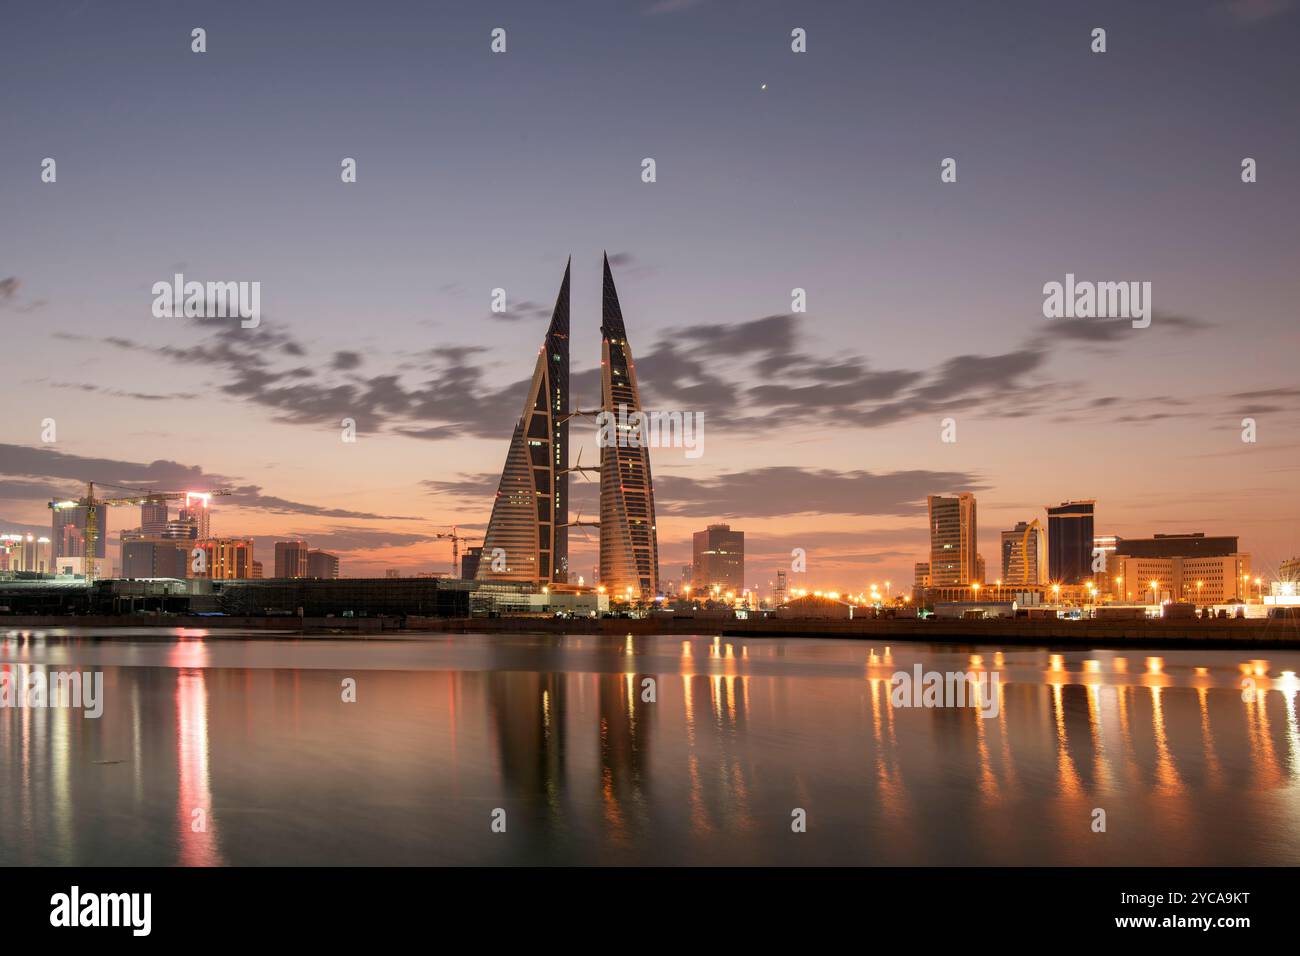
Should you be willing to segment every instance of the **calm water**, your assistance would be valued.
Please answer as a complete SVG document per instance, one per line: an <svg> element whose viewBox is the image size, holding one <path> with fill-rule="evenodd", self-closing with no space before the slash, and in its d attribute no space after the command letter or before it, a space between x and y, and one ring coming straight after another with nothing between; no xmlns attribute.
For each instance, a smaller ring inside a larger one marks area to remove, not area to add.
<svg viewBox="0 0 1300 956"><path fill-rule="evenodd" d="M110 640L78 631L0 632L0 663L104 672L104 715L88 720L79 709L0 709L0 864L797 864L1300 864L1300 732L1297 728L1298 653L1278 652L1254 662L1235 652L1051 652L1045 649L870 644L837 640L431 635L405 640L246 639L229 633L116 631ZM890 676L917 663L937 672L982 668L1000 673L998 716L983 719L974 708L895 708L889 703ZM791 832L793 808L806 810L807 832ZM656 702L642 701L643 677L656 678ZM1093 808L1106 810L1106 833L1092 832ZM343 680L356 679L356 703L342 702ZM497 808L505 811L506 833L489 826ZM1257 690L1242 697L1242 674L1253 675Z"/></svg>

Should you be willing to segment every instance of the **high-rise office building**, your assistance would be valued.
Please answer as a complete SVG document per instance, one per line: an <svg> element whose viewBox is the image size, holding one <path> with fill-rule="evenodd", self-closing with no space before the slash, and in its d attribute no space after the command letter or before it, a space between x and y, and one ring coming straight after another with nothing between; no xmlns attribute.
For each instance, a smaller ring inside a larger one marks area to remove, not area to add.
<svg viewBox="0 0 1300 956"><path fill-rule="evenodd" d="M252 577L254 542L250 539L221 538L201 540L196 543L195 548L203 552L206 571L201 573L191 570L191 577L203 577L215 579L247 579Z"/></svg>
<svg viewBox="0 0 1300 956"><path fill-rule="evenodd" d="M600 580L612 596L652 599L658 591L658 562L657 534L649 450L642 441L624 441L625 431L615 428L617 440L600 442ZM628 344L624 320L607 256L603 257L602 334L602 412L616 421L626 421L632 413L642 411L633 358Z"/></svg>
<svg viewBox="0 0 1300 956"><path fill-rule="evenodd" d="M210 494L204 493L186 493L184 506L180 509L179 520L192 526L195 530L194 538L201 540L211 538L211 519Z"/></svg>
<svg viewBox="0 0 1300 956"><path fill-rule="evenodd" d="M338 556L334 554L320 550L310 550L308 554L307 571L307 577L321 579L337 579L339 575L339 569L340 565Z"/></svg>
<svg viewBox="0 0 1300 956"><path fill-rule="evenodd" d="M85 556L85 543L86 509L82 507L52 509L52 559L56 561L62 557L80 558ZM108 514L111 509L99 506L96 512L97 526L96 557L105 559L108 534Z"/></svg>
<svg viewBox="0 0 1300 956"><path fill-rule="evenodd" d="M143 534L150 535L160 534L166 529L169 519L169 507L166 501L146 501L140 505L140 530Z"/></svg>
<svg viewBox="0 0 1300 956"><path fill-rule="evenodd" d="M515 425L482 548L486 561L477 562L476 581L563 583L568 581L568 469L570 333L569 296L571 266L567 265L520 419Z"/></svg>
<svg viewBox="0 0 1300 956"><path fill-rule="evenodd" d="M1048 524L1048 574L1051 583L1070 585L1080 584L1099 576L1101 572L1093 572L1094 522L1095 499L1064 502L1058 506L1047 506Z"/></svg>
<svg viewBox="0 0 1300 956"><path fill-rule="evenodd" d="M706 530L693 533L693 564L691 578L695 588L701 591L716 587L722 592L733 591L738 594L744 589L744 531L733 531L728 524L710 524Z"/></svg>
<svg viewBox="0 0 1300 956"><path fill-rule="evenodd" d="M482 546L473 546L466 549L461 558L460 576L462 580L473 581L476 577L481 558Z"/></svg>
<svg viewBox="0 0 1300 956"><path fill-rule="evenodd" d="M275 558L275 578L307 578L309 549L306 541L301 540L276 542L274 546Z"/></svg>
<svg viewBox="0 0 1300 956"><path fill-rule="evenodd" d="M930 557L930 579L932 587L964 586L978 581L977 520L975 496L969 492L953 496L927 496L931 548Z"/></svg>
<svg viewBox="0 0 1300 956"><path fill-rule="evenodd" d="M121 576L125 578L172 578L183 579L188 576L189 552L175 543L152 536L146 537L140 532L123 532L121 547Z"/></svg>
<svg viewBox="0 0 1300 956"><path fill-rule="evenodd" d="M1001 578L1004 585L1043 584L1047 565L1047 551L1046 536L1040 524L1036 520L1032 522L1018 522L1014 529L1001 531Z"/></svg>

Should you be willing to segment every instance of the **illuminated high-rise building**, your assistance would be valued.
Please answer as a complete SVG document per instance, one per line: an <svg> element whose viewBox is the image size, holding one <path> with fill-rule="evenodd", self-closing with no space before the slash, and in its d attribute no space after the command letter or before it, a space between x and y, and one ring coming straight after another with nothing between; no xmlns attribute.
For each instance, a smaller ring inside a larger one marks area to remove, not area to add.
<svg viewBox="0 0 1300 956"><path fill-rule="evenodd" d="M929 518L931 549L929 566L930 586L935 587L965 586L979 581L976 502L975 496L969 492L953 496L932 495L927 498Z"/></svg>
<svg viewBox="0 0 1300 956"><path fill-rule="evenodd" d="M205 572L191 571L191 577L204 577L216 579L247 579L252 577L252 568L254 549L254 542L250 539L241 539L228 538L197 541L196 548L204 553Z"/></svg>
<svg viewBox="0 0 1300 956"><path fill-rule="evenodd" d="M1034 585L1043 584L1047 566L1047 553L1046 536L1040 524L1036 520L1032 522L1018 522L1014 529L1001 531L1001 579L1005 585Z"/></svg>
<svg viewBox="0 0 1300 956"><path fill-rule="evenodd" d="M603 264L602 329L602 413L621 424L615 431L619 439L600 443L600 581L612 597L654 598L658 590L658 559L657 536L649 451L642 441L625 441L621 423L641 408L633 358L627 340L625 326L607 255Z"/></svg>
<svg viewBox="0 0 1300 956"><path fill-rule="evenodd" d="M475 575L477 582L565 583L568 579L568 469L570 331L569 304L570 269L567 265L521 415L514 428Z"/></svg>
<svg viewBox="0 0 1300 956"><path fill-rule="evenodd" d="M738 594L744 590L744 531L733 531L728 524L711 524L705 531L695 532L693 536L693 556L694 560L691 579L701 591L706 588L718 587L721 592L733 591Z"/></svg>
<svg viewBox="0 0 1300 956"><path fill-rule="evenodd" d="M166 529L169 519L169 507L166 501L146 501L141 504L140 531L146 535L160 534Z"/></svg>
<svg viewBox="0 0 1300 956"><path fill-rule="evenodd" d="M184 505L180 511L179 517L181 521L190 524L195 530L194 537L201 540L211 538L211 495L206 493L187 493Z"/></svg>
<svg viewBox="0 0 1300 956"><path fill-rule="evenodd" d="M1080 584L1093 578L1094 518L1095 499L1064 502L1058 506L1047 506L1048 524L1048 572L1051 583L1070 585Z"/></svg>
<svg viewBox="0 0 1300 956"><path fill-rule="evenodd" d="M86 508L82 507L52 509L52 559L56 561L63 557L76 558L85 557ZM98 533L96 539L95 556L102 559L106 557L106 545L108 537L108 513L110 509L98 508L96 513Z"/></svg>

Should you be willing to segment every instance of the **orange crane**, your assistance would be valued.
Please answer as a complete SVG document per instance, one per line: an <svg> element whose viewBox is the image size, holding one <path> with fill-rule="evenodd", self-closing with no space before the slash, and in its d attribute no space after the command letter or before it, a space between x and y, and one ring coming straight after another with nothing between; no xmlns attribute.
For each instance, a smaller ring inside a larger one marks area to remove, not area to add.
<svg viewBox="0 0 1300 956"><path fill-rule="evenodd" d="M432 536L439 539L449 538L452 542L452 570L451 577L458 578L460 573L460 552L459 548L460 542L478 541L483 539L477 536L462 536L458 534L458 528L450 525L451 529L450 533L442 532L436 533Z"/></svg>
<svg viewBox="0 0 1300 956"><path fill-rule="evenodd" d="M49 501L48 507L54 511L78 508L86 508L85 526L83 538L85 555L85 578L87 586L93 584L95 572L95 557L99 535L98 520L98 510L102 507L140 505L150 502L162 502L184 499L188 503L194 499L202 499L205 508L210 497L231 495L231 491L221 490L206 492L139 492L130 496L107 498L96 497L95 482L87 481L87 494L79 499Z"/></svg>

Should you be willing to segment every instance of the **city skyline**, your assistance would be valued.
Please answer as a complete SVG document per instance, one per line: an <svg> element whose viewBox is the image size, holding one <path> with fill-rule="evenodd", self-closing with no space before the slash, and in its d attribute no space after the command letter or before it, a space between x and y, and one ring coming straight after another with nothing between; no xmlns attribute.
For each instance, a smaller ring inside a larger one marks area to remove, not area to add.
<svg viewBox="0 0 1300 956"><path fill-rule="evenodd" d="M740 24L723 3L585 9L587 27L575 31L520 3L500 9L511 51L492 59L483 17L461 10L439 15L440 61L408 23L367 22L368 53L351 48L345 4L321 3L310 57L299 54L298 22L286 11L267 11L255 38L226 10L203 13L213 41L205 59L188 52L189 12L18 10L0 42L9 69L52 75L15 105L0 156L0 197L20 228L0 235L0 321L17 362L0 436L0 531L51 535L47 500L81 494L79 481L236 491L215 510L214 535L252 538L264 556L276 540L300 537L341 556L348 574L441 571L450 563L449 527L481 535L559 271L572 248L574 340L592 341L603 291L592 262L607 245L634 334L645 405L703 412L709 438L702 458L652 449L661 570L690 562L692 533L716 521L745 530L748 584L766 585L801 547L812 579L830 587L907 580L928 549L925 496L973 492L980 501L979 553L996 568L1002 531L1044 514L1043 503L1096 498L1096 532L1131 537L1193 530L1237 536L1263 572L1300 553L1295 495L1300 397L1283 343L1294 330L1300 192L1287 164L1300 152L1289 94L1297 79L1295 6L1204 2L1173 19L1111 3L1005 19L993 48L980 13L953 3L935 11L758 8ZM196 279L261 281L266 314L260 325L152 317L150 285L179 271ZM1042 286L1067 277L1151 281L1155 306L1149 329L1119 321L1042 318ZM237 101L242 131L263 148L236 156L158 154L156 117L205 114ZM599 402L600 366L587 349L573 358L573 406ZM569 460L597 461L596 429L576 420ZM187 224L201 208L204 229L127 229L144 215ZM592 568L597 543L572 535L570 567ZM592 486L577 479L570 514L597 512ZM1095 22L1107 26L1112 49L1096 57L1086 43ZM395 88L420 97L426 119L415 125ZM790 52L790 27L807 28L809 54ZM174 79L162 90L147 66L161 57ZM42 157L58 158L58 182L40 182ZM1258 182L1240 181L1241 157L1259 160ZM357 183L339 182L340 159L357 159ZM940 182L941 160L957 159L957 182ZM657 159L657 182L641 181L643 157ZM1245 417L1258 421L1257 442L1240 441ZM356 420L357 442L339 440L344 418ZM101 84L92 66L108 59L114 79ZM608 38L619 37L620 70L611 69ZM495 288L505 289L506 312L490 311ZM955 418L956 442L941 440L944 418ZM110 516L110 555L125 523ZM806 291L807 312L793 310L793 289Z"/></svg>

